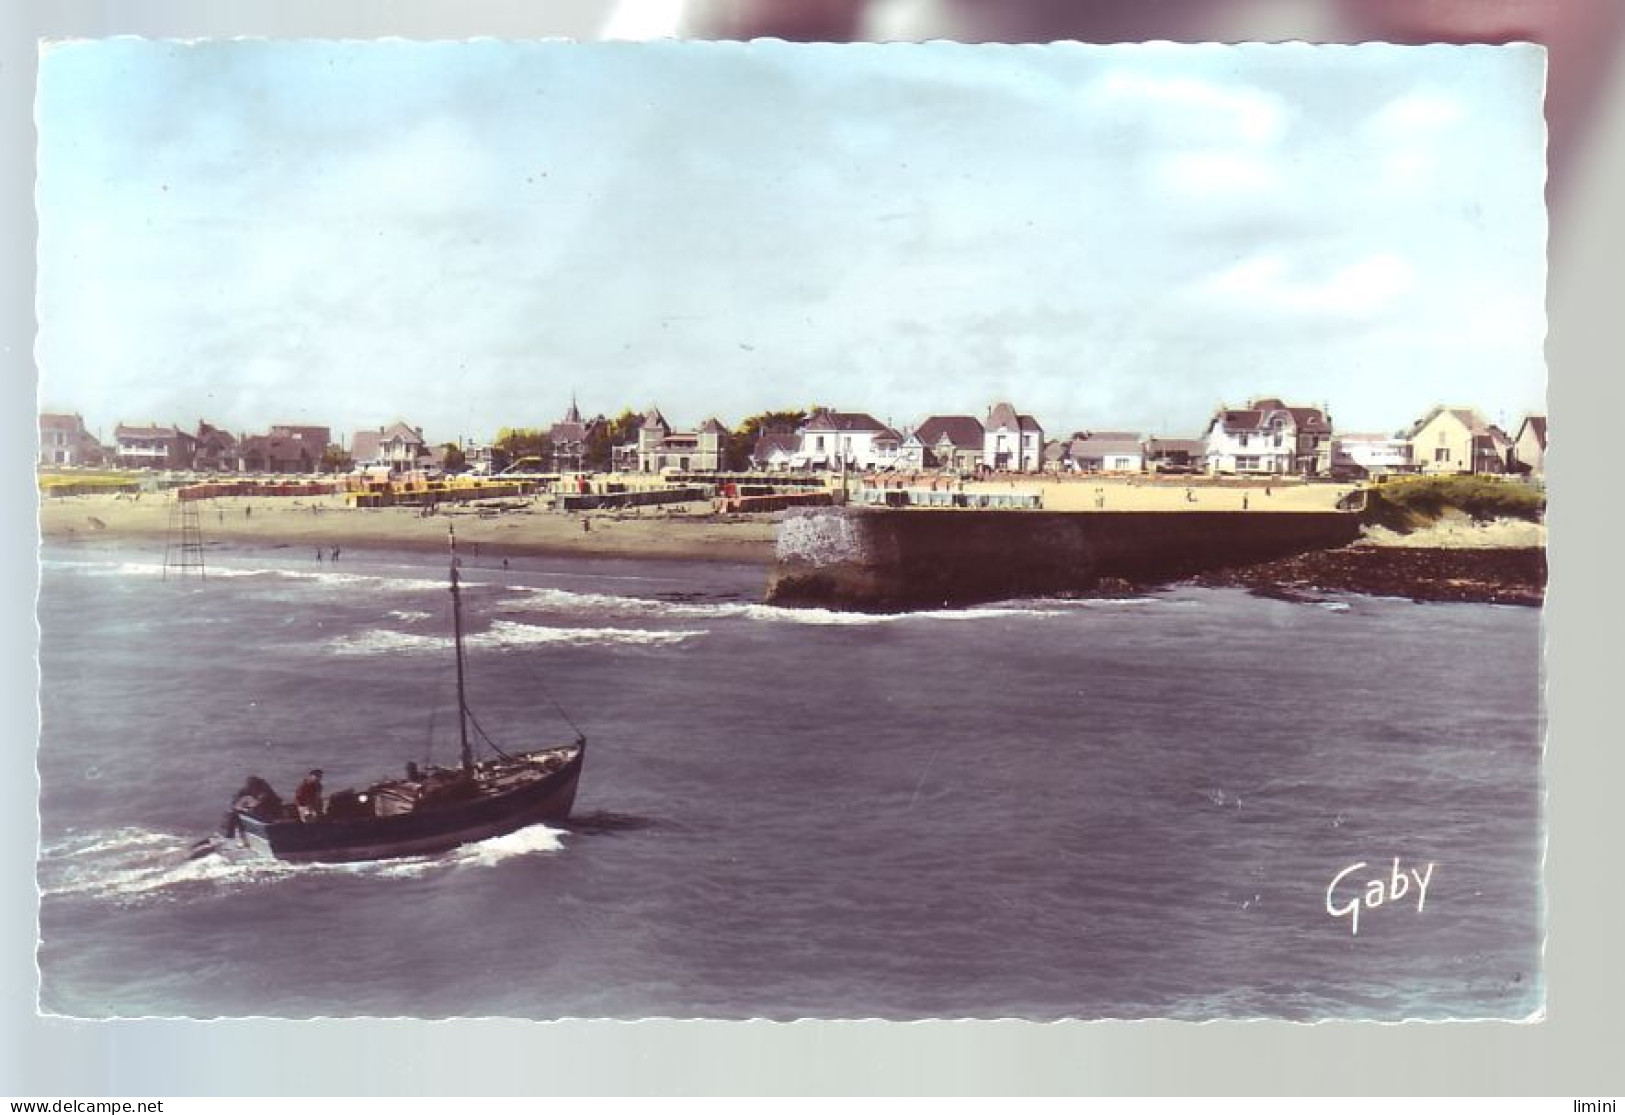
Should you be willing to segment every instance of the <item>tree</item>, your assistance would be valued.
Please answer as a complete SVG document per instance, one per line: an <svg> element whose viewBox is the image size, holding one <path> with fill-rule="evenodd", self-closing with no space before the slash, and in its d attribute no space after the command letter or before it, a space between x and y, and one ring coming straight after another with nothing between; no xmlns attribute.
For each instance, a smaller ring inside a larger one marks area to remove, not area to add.
<svg viewBox="0 0 1625 1115"><path fill-rule="evenodd" d="M460 473L467 470L466 454L460 446L452 442L447 442L440 447L443 451L442 462L443 471L450 473Z"/></svg>
<svg viewBox="0 0 1625 1115"><path fill-rule="evenodd" d="M503 427L498 434L492 445L502 452L513 465L535 469L541 467L551 459L552 449L550 437L541 430L532 428L511 428Z"/></svg>
<svg viewBox="0 0 1625 1115"><path fill-rule="evenodd" d="M744 418L729 436L726 445L724 467L730 471L745 471L750 469L752 453L761 435L767 432L793 432L806 421L808 416L820 409L817 405L796 410L785 410L764 412Z"/></svg>
<svg viewBox="0 0 1625 1115"><path fill-rule="evenodd" d="M352 469L354 464L353 457L336 444L326 446L322 454L319 466L322 472L333 473L348 472Z"/></svg>
<svg viewBox="0 0 1625 1115"><path fill-rule="evenodd" d="M608 421L598 419L591 424L587 434L584 466L593 471L605 472L613 470L613 447L636 442L643 420L642 415L626 407L615 419Z"/></svg>

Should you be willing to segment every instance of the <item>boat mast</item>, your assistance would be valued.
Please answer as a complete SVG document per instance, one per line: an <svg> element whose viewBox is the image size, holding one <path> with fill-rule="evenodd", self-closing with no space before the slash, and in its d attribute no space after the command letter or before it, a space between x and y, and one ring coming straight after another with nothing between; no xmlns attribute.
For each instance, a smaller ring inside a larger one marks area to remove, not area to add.
<svg viewBox="0 0 1625 1115"><path fill-rule="evenodd" d="M468 713L466 700L463 644L458 562L454 526L448 523L448 531L451 557L450 564L450 590L453 602L454 638L456 651L458 712L462 767L465 772L472 773L473 761L467 727Z"/></svg>

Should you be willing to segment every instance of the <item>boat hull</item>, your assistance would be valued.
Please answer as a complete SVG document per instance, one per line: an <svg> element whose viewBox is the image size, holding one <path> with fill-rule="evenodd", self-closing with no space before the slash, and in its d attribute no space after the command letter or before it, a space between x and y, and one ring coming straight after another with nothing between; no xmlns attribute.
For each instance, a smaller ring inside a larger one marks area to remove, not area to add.
<svg viewBox="0 0 1625 1115"><path fill-rule="evenodd" d="M529 784L455 804L398 815L306 823L295 820L264 821L239 813L240 839L252 852L287 862L354 862L427 855L520 830L530 825L567 819L574 802L585 755L584 744L565 766Z"/></svg>

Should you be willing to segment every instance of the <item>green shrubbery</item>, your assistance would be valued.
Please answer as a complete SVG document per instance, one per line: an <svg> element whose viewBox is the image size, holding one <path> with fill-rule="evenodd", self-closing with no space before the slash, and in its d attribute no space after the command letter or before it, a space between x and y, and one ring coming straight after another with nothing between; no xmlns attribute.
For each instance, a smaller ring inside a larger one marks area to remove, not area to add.
<svg viewBox="0 0 1625 1115"><path fill-rule="evenodd" d="M1415 530L1438 520L1446 511L1457 510L1480 522L1505 517L1537 522L1544 514L1545 498L1543 493L1522 483L1493 476L1458 475L1406 478L1387 482L1367 490L1366 520L1399 531Z"/></svg>

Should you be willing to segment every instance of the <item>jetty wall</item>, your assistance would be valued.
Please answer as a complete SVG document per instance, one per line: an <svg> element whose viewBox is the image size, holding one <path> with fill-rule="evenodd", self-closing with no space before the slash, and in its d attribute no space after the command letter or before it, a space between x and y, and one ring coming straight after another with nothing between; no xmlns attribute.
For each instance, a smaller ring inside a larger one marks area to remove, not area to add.
<svg viewBox="0 0 1625 1115"><path fill-rule="evenodd" d="M1359 535L1358 515L1336 512L1117 511L1065 512L834 507L791 509L780 527L767 599L774 604L866 611L893 611L1092 590L1106 577L1144 586L1208 571L1348 544Z"/></svg>

